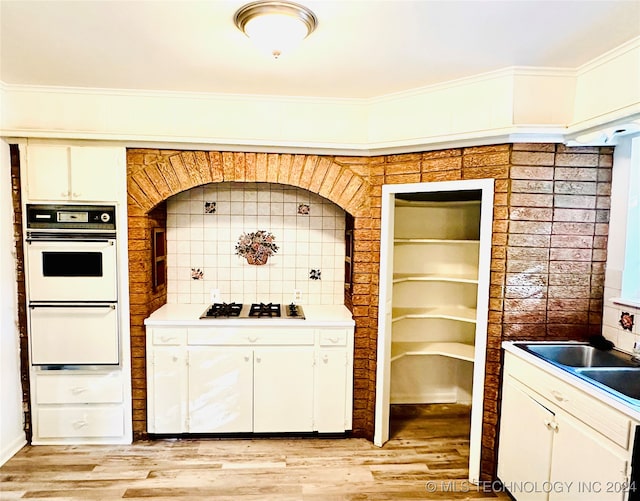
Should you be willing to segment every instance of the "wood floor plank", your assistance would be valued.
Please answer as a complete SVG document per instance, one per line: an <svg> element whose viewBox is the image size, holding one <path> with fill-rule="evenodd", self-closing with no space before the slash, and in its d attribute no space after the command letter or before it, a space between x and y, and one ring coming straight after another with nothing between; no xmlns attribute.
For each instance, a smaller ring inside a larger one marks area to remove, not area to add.
<svg viewBox="0 0 640 501"><path fill-rule="evenodd" d="M469 429L469 407L454 405L432 405L428 406L392 406L391 439L382 449L363 439L292 438L236 439L169 439L142 441L129 445L26 446L0 469L0 501L20 499L58 501L98 500L195 501L327 501L508 500L508 495L484 490L468 483Z"/></svg>

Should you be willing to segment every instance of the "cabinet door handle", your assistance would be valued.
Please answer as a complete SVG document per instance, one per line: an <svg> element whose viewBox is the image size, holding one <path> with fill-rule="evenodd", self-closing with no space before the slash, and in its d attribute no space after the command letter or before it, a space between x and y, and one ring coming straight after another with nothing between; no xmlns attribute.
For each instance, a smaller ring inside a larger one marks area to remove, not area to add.
<svg viewBox="0 0 640 501"><path fill-rule="evenodd" d="M66 191L65 193L64 191L60 193L60 196L63 197L67 198L68 197L71 195L70 191Z"/></svg>
<svg viewBox="0 0 640 501"><path fill-rule="evenodd" d="M244 358L245 361L248 362L250 361L250 357L247 355L245 355Z"/></svg>
<svg viewBox="0 0 640 501"><path fill-rule="evenodd" d="M327 354L323 355L322 359L325 364L327 364L329 360L329 358Z"/></svg>
<svg viewBox="0 0 640 501"><path fill-rule="evenodd" d="M261 362L261 357L256 357L256 362L259 363Z"/></svg>
<svg viewBox="0 0 640 501"><path fill-rule="evenodd" d="M81 196L81 193L79 193L73 192L72 195L73 198L77 198Z"/></svg>
<svg viewBox="0 0 640 501"><path fill-rule="evenodd" d="M551 393L556 400L561 401L566 401L569 400L565 398L562 393L556 390L552 390Z"/></svg>
<svg viewBox="0 0 640 501"><path fill-rule="evenodd" d="M249 342L254 343L260 338L256 337L249 336L248 338L247 338Z"/></svg>
<svg viewBox="0 0 640 501"><path fill-rule="evenodd" d="M544 420L544 423L547 428L551 430L556 431L558 430L558 423L554 421L546 420Z"/></svg>

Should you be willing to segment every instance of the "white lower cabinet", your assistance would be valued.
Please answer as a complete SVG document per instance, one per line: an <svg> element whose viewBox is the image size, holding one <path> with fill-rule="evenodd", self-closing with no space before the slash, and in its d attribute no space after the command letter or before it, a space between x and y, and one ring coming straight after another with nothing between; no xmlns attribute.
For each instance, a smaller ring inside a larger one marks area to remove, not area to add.
<svg viewBox="0 0 640 501"><path fill-rule="evenodd" d="M223 348L195 347L188 350L188 426L186 431L193 433L252 432L253 423L252 409L253 375L253 350L249 348Z"/></svg>
<svg viewBox="0 0 640 501"><path fill-rule="evenodd" d="M630 432L636 424L631 419L597 399L542 370L506 352L505 357L505 374L503 382L498 458L498 477L517 501L622 501L627 499L631 472L632 443Z"/></svg>
<svg viewBox="0 0 640 501"><path fill-rule="evenodd" d="M353 329L314 329L285 332L218 329L188 329L147 327L148 432L160 434L198 433L217 433L342 432L351 429Z"/></svg>
<svg viewBox="0 0 640 501"><path fill-rule="evenodd" d="M184 431L187 424L187 386L186 371L187 363L186 352L183 347L165 346L155 347L148 359L148 411L149 418L148 423L149 431L162 430L162 433L180 433Z"/></svg>
<svg viewBox="0 0 640 501"><path fill-rule="evenodd" d="M507 482L518 479L537 485L541 485L549 479L553 441L553 436L550 426L554 418L554 414L524 391L517 382L511 378L505 378L503 385L498 467L498 475L513 491L517 490ZM547 499L546 493L534 491L530 492L514 493L519 501L542 501Z"/></svg>
<svg viewBox="0 0 640 501"><path fill-rule="evenodd" d="M254 353L254 389L253 393L254 411L253 432L312 432L314 427L313 419L314 357L314 348L270 347L257 349Z"/></svg>
<svg viewBox="0 0 640 501"><path fill-rule="evenodd" d="M129 441L125 417L123 376L121 371L91 372L81 370L73 371L59 371L33 370L32 375L32 391L33 411L32 415L33 431L32 444L37 445L68 443L124 443Z"/></svg>

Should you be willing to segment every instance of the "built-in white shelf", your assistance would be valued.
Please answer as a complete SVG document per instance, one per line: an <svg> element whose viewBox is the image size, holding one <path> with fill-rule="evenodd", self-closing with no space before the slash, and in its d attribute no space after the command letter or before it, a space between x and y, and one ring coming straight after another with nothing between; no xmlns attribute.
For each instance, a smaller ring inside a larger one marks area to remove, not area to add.
<svg viewBox="0 0 640 501"><path fill-rule="evenodd" d="M474 244L479 245L479 240L470 240L448 239L417 238L395 238L394 241L395 244Z"/></svg>
<svg viewBox="0 0 640 501"><path fill-rule="evenodd" d="M442 275L436 274L413 274L400 273L396 274L393 274L393 284L410 281L419 282L452 282L461 283L478 284L477 275L467 274L461 274L457 275L453 274Z"/></svg>
<svg viewBox="0 0 640 501"><path fill-rule="evenodd" d="M399 359L405 356L413 356L438 355L453 358L470 362L474 362L474 357L475 347L472 345L454 342L394 342L391 347L391 362Z"/></svg>
<svg viewBox="0 0 640 501"><path fill-rule="evenodd" d="M472 308L468 308L461 306L437 306L432 307L412 308L392 308L392 323L403 319L438 318L461 321L463 322L476 323L476 309Z"/></svg>

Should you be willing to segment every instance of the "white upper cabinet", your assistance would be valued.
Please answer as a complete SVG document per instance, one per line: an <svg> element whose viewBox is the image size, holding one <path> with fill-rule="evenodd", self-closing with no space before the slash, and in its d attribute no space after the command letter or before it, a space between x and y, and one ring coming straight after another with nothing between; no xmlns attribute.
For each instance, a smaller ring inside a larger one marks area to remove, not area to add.
<svg viewBox="0 0 640 501"><path fill-rule="evenodd" d="M70 201L85 202L104 201L115 202L124 196L126 169L126 150L122 147L50 145L46 144L28 144L26 151L26 163L23 177L26 181L25 192L27 201Z"/></svg>

